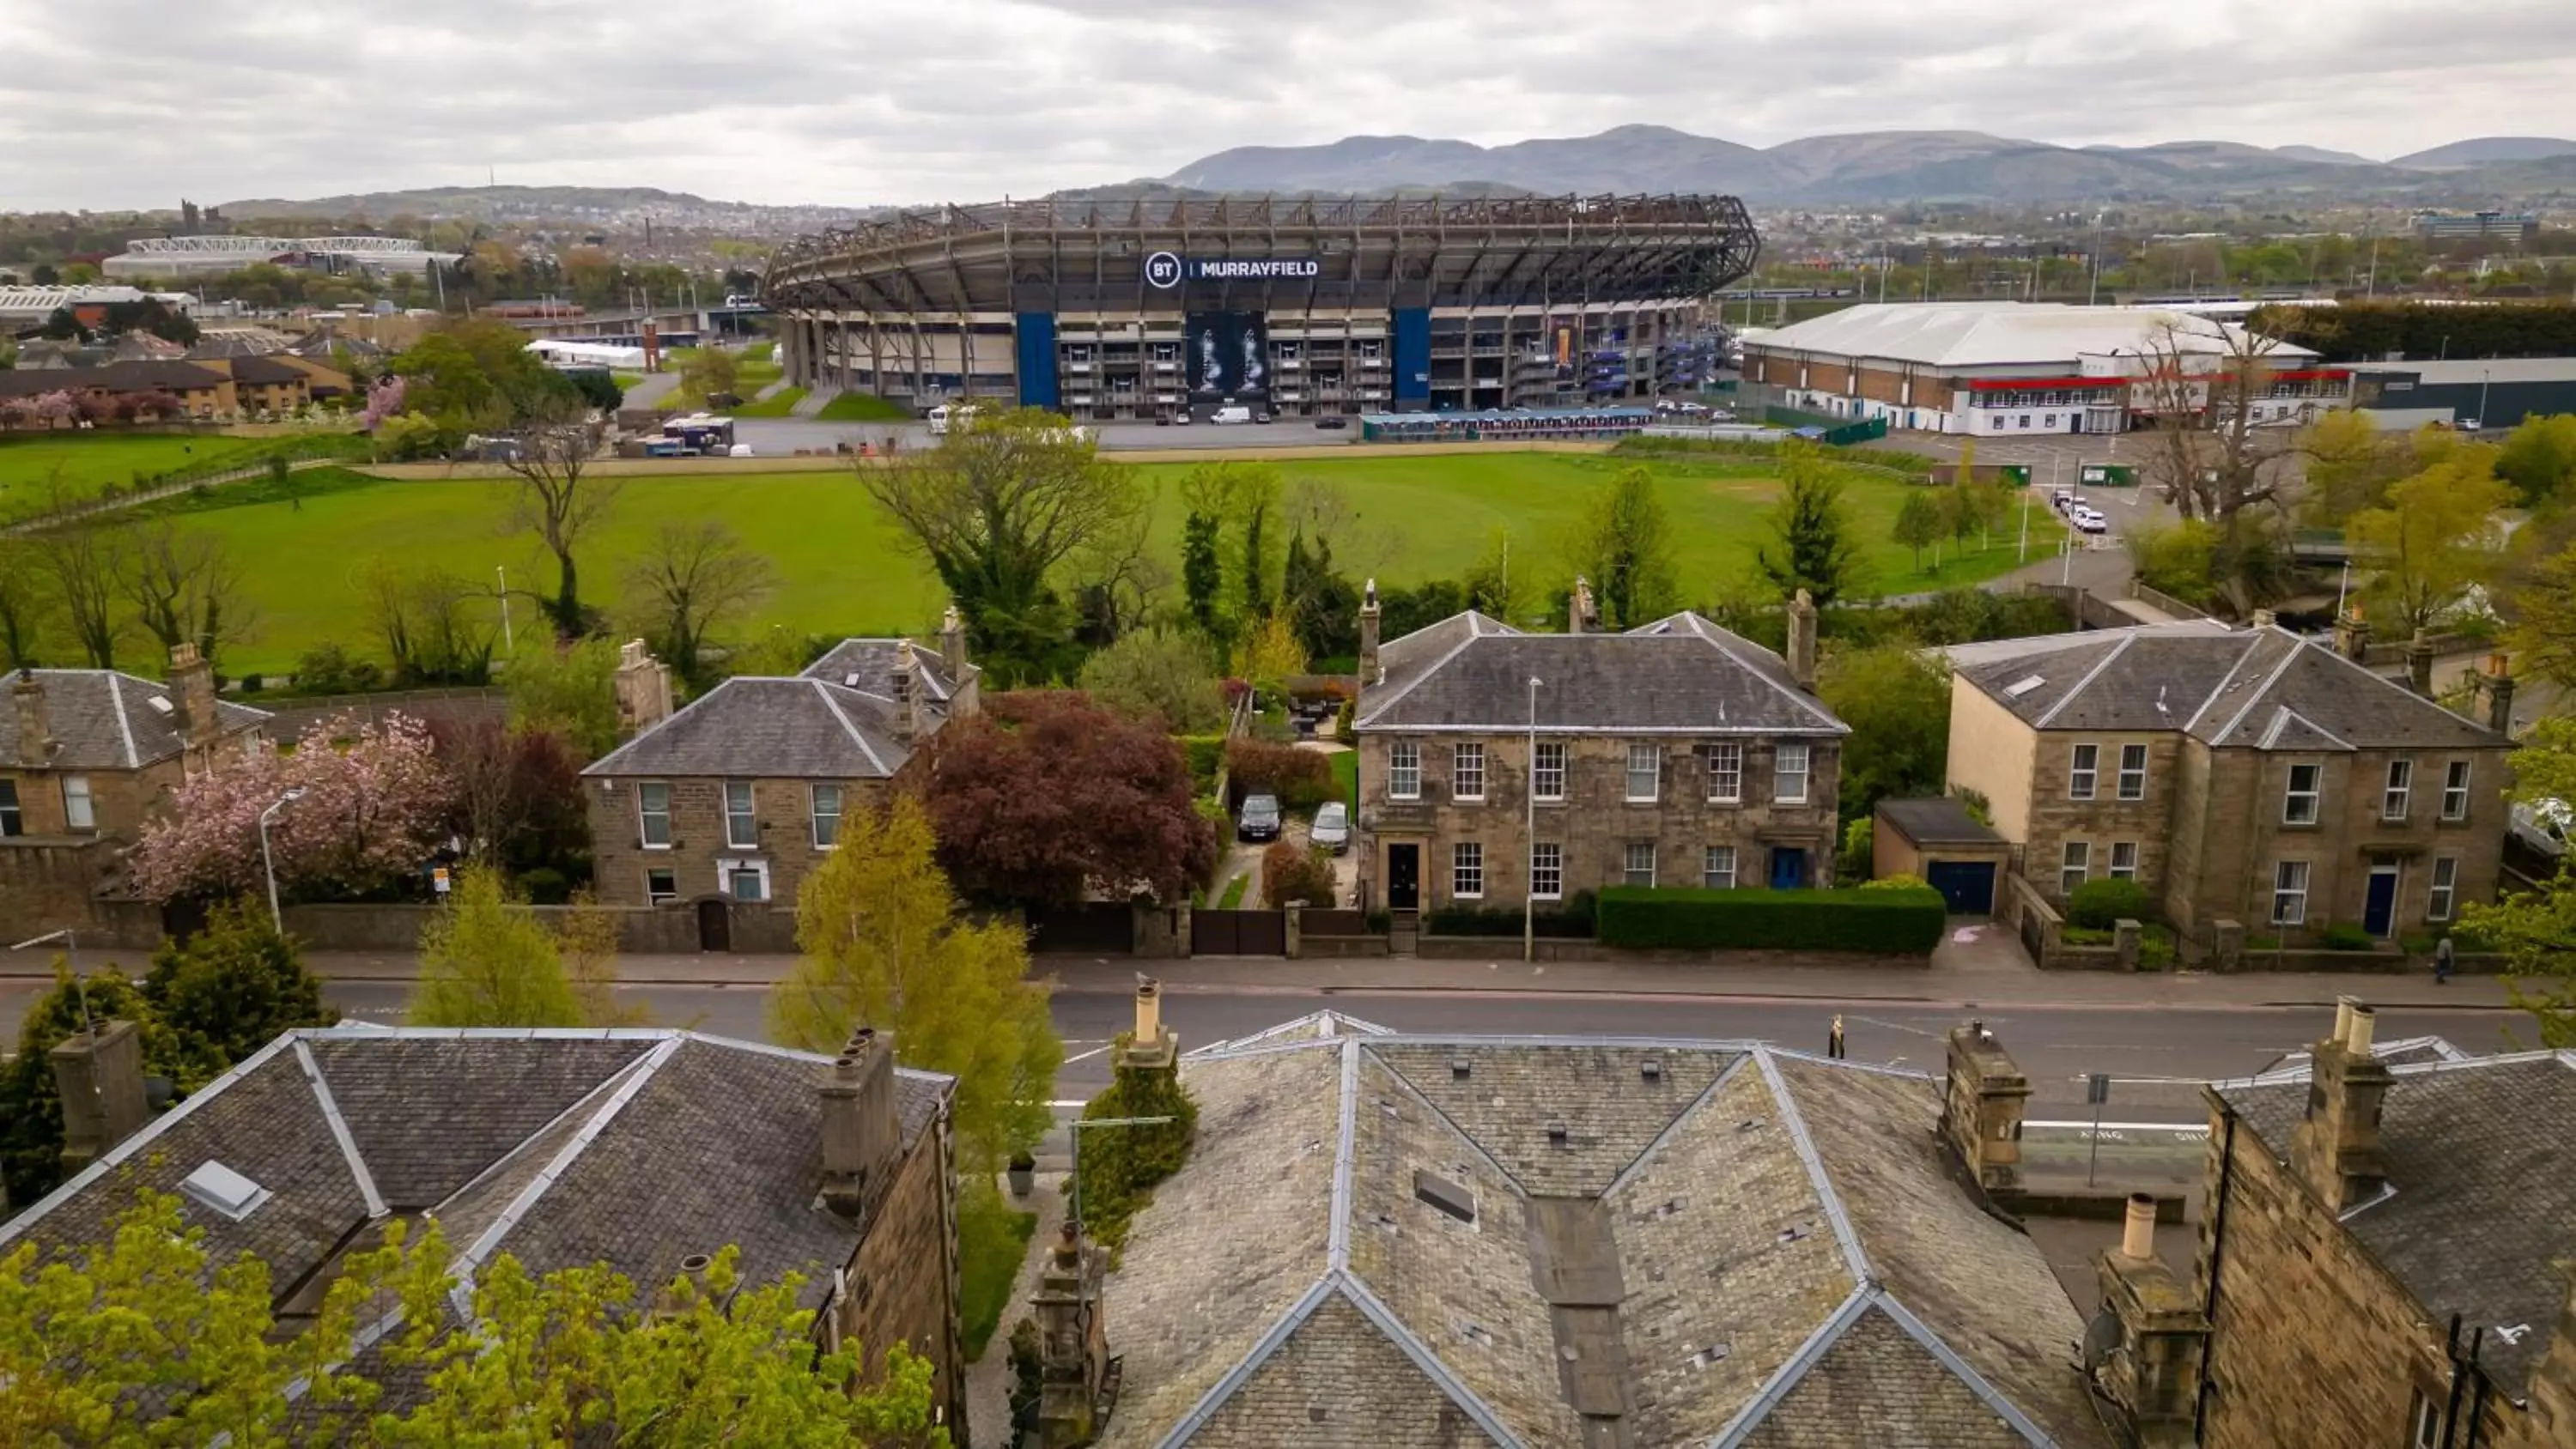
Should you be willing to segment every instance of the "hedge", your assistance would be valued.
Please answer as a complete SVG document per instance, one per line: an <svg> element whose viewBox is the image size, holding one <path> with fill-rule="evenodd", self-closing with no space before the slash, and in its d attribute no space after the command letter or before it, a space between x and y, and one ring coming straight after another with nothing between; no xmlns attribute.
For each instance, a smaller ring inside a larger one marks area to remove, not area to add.
<svg viewBox="0 0 2576 1449"><path fill-rule="evenodd" d="M1267 792L1278 797L1286 809L1311 810L1339 795L1329 758L1323 753L1286 744L1237 737L1227 742L1224 753L1230 786L1239 800L1245 794Z"/></svg>
<svg viewBox="0 0 2576 1449"><path fill-rule="evenodd" d="M1520 909L1454 906L1426 911L1421 918L1423 931L1432 936L1520 937L1524 929L1524 915ZM1533 936L1554 939L1590 939L1596 928L1595 901L1591 893L1578 891L1558 909L1538 909L1527 920Z"/></svg>
<svg viewBox="0 0 2576 1449"><path fill-rule="evenodd" d="M1597 913L1600 940L1609 945L1628 948L1775 949L1926 955L1937 946L1946 926L1946 905L1934 889L1729 890L1692 888L1619 886L1600 892Z"/></svg>

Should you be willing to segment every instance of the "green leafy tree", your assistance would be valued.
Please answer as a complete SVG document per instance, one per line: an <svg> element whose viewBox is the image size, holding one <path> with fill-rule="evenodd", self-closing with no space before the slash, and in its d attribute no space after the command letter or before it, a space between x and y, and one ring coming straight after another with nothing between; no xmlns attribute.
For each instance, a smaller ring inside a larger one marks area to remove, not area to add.
<svg viewBox="0 0 2576 1449"><path fill-rule="evenodd" d="M1581 515L1568 536L1566 560L1572 571L1592 580L1608 627L1622 630L1639 626L1672 611L1679 603L1678 569L1670 519L1655 491L1653 471L1641 465L1621 470L1589 492Z"/></svg>
<svg viewBox="0 0 2576 1449"><path fill-rule="evenodd" d="M553 732L575 748L586 761L598 759L616 748L620 731L614 685L618 658L616 648L605 639L591 639L564 646L541 640L512 659L504 676L513 730Z"/></svg>
<svg viewBox="0 0 2576 1449"><path fill-rule="evenodd" d="M1912 549L1916 571L1921 571L1923 550L1939 541L1943 534L1942 510L1939 503L1928 489L1909 490L1893 524L1892 541Z"/></svg>
<svg viewBox="0 0 2576 1449"><path fill-rule="evenodd" d="M1820 609L1833 603L1857 583L1860 567L1859 551L1842 504L1842 488L1829 463L1812 448L1797 443L1781 449L1782 496L1771 514L1774 542L1761 548L1757 564L1779 593L1788 594L1804 587Z"/></svg>
<svg viewBox="0 0 2576 1449"><path fill-rule="evenodd" d="M2482 451L2462 453L2389 488L2385 507L2366 510L2352 517L2347 534L2374 571L2367 592L2406 630L2427 629L2457 604L2465 590L2492 577L2498 564L2501 532L2494 515L2510 502L2511 491L2490 472L2491 460Z"/></svg>
<svg viewBox="0 0 2576 1449"><path fill-rule="evenodd" d="M1530 569L1526 561L1518 579L1509 566L1510 534L1498 527L1488 534L1485 548L1460 582L1468 597L1468 606L1499 620L1514 622L1532 591L1527 580Z"/></svg>
<svg viewBox="0 0 2576 1449"><path fill-rule="evenodd" d="M64 1040L116 1019L137 1023L145 1072L169 1079L185 1092L219 1076L227 1064L211 1052L191 1053L161 1021L142 992L119 971L103 968L75 984L67 963L57 957L55 986L30 1004L22 1021L16 1056L0 1064L0 1163L11 1203L32 1204L61 1182L62 1114L49 1052Z"/></svg>
<svg viewBox="0 0 2576 1449"><path fill-rule="evenodd" d="M1279 597L1280 611L1289 617L1309 657L1330 657L1348 654L1356 648L1359 588L1335 567L1330 539L1318 534L1309 546L1301 529L1291 536Z"/></svg>
<svg viewBox="0 0 2576 1449"><path fill-rule="evenodd" d="M2554 1049L2576 1047L2576 857L2562 857L2556 874L2531 891L2509 895L2492 903L2471 902L2462 907L2459 931L2503 955L2509 965L2509 1000L2534 1016L2543 1044ZM2515 780L2513 800L2523 803L2576 800L2576 718L2556 717L2537 722L2510 760Z"/></svg>
<svg viewBox="0 0 2576 1449"><path fill-rule="evenodd" d="M419 979L407 1010L412 1025L444 1027L572 1027L628 1024L614 1003L614 924L603 911L576 911L561 932L551 929L510 892L497 870L469 865L456 873L451 893L421 933Z"/></svg>
<svg viewBox="0 0 2576 1449"><path fill-rule="evenodd" d="M1839 801L1845 820L1869 818L1882 798L1939 795L1946 775L1951 689L1948 669L1937 656L1903 643L1833 651L1822 663L1818 685L1819 697L1852 727L1841 748Z"/></svg>
<svg viewBox="0 0 2576 1449"><path fill-rule="evenodd" d="M1182 558L1183 585L1187 611L1192 622L1212 639L1222 640L1224 619L1219 609L1223 575L1218 553L1222 522L1216 515L1193 509L1186 518L1183 527Z"/></svg>
<svg viewBox="0 0 2576 1449"><path fill-rule="evenodd" d="M2528 417L2503 441L2494 472L2511 485L2526 508L2576 499L2576 413Z"/></svg>
<svg viewBox="0 0 2576 1449"><path fill-rule="evenodd" d="M1177 630L1158 626L1128 633L1086 661L1078 679L1079 686L1100 703L1133 719L1155 721L1175 734L1203 733L1221 728L1226 718L1222 691L1203 640Z"/></svg>
<svg viewBox="0 0 2576 1449"><path fill-rule="evenodd" d="M899 1062L957 1078L954 1117L961 1172L988 1183L1012 1153L1033 1148L1051 1124L1049 1101L1063 1049L1050 1020L1046 987L1030 980L1026 937L1014 922L972 922L960 914L958 897L936 863L929 819L917 803L905 797L885 811L864 810L844 823L840 846L802 883L797 894L798 963L769 997L768 1016L774 1039L809 1050L837 1051L860 1025L891 1033Z"/></svg>
<svg viewBox="0 0 2576 1449"><path fill-rule="evenodd" d="M1245 620L1262 619L1271 613L1271 596L1268 584L1264 535L1270 500L1266 497L1254 497L1248 501L1243 527L1243 553L1239 583L1241 598L1238 617Z"/></svg>
<svg viewBox="0 0 2576 1449"><path fill-rule="evenodd" d="M144 987L145 998L188 1056L231 1065L248 1057L285 1030L335 1023L338 1014L323 1007L320 982L305 966L293 940L278 933L265 910L239 899L215 904L204 928L184 943L167 938L155 953Z"/></svg>
<svg viewBox="0 0 2576 1449"><path fill-rule="evenodd" d="M2364 412L2338 408L2323 415L2302 433L2299 447L2305 458L2301 511L2308 521L2319 526L2340 527L2355 513L2383 505L2388 486L2407 473L2409 451L2403 439L2392 438L2375 426Z"/></svg>
<svg viewBox="0 0 2576 1449"><path fill-rule="evenodd" d="M721 347L702 347L682 365L681 385L687 393L702 400L720 393L735 393L738 381L738 368L733 355Z"/></svg>

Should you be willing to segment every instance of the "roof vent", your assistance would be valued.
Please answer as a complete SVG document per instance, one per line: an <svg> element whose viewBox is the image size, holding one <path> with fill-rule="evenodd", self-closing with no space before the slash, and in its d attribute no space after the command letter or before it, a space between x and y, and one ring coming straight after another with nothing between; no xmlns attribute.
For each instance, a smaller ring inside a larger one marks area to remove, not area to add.
<svg viewBox="0 0 2576 1449"><path fill-rule="evenodd" d="M1765 1119L1758 1116L1742 1120L1737 1127L1738 1132L1747 1132L1755 1130L1762 1126Z"/></svg>
<svg viewBox="0 0 2576 1449"><path fill-rule="evenodd" d="M1461 1058L1452 1060L1450 1065L1453 1081L1467 1081L1471 1078L1472 1064L1469 1060Z"/></svg>
<svg viewBox="0 0 2576 1449"><path fill-rule="evenodd" d="M1648 1083L1659 1083L1663 1076L1663 1067L1659 1058L1650 1057L1643 1060L1640 1065L1641 1078Z"/></svg>
<svg viewBox="0 0 2576 1449"><path fill-rule="evenodd" d="M1459 1332L1463 1338L1482 1347L1492 1348L1497 1341L1495 1335L1481 1324L1471 1322L1461 1325Z"/></svg>
<svg viewBox="0 0 2576 1449"><path fill-rule="evenodd" d="M1812 1236L1814 1230L1812 1224L1794 1224L1781 1230L1777 1236L1777 1241L1783 1244L1795 1242Z"/></svg>
<svg viewBox="0 0 2576 1449"><path fill-rule="evenodd" d="M1476 1218L1475 1200L1471 1189L1424 1170L1417 1170L1414 1176L1414 1194L1417 1200L1464 1223L1474 1224Z"/></svg>
<svg viewBox="0 0 2576 1449"><path fill-rule="evenodd" d="M1687 1359L1690 1368L1703 1371L1726 1359L1731 1352L1727 1344L1715 1344L1692 1352Z"/></svg>
<svg viewBox="0 0 2576 1449"><path fill-rule="evenodd" d="M175 714L175 706L166 696L154 695L147 698L148 705L157 713L164 716Z"/></svg>
<svg viewBox="0 0 2576 1449"><path fill-rule="evenodd" d="M1551 1122L1546 1129L1549 1142L1555 1147L1566 1147L1569 1142L1569 1129L1564 1122Z"/></svg>
<svg viewBox="0 0 2576 1449"><path fill-rule="evenodd" d="M181 1185L184 1192L200 1204L232 1221L242 1221L274 1195L246 1176L210 1159L188 1175Z"/></svg>
<svg viewBox="0 0 2576 1449"><path fill-rule="evenodd" d="M1649 1216L1654 1219L1663 1219L1676 1215L1685 1207L1686 1199L1678 1197L1659 1204L1651 1210Z"/></svg>
<svg viewBox="0 0 2576 1449"><path fill-rule="evenodd" d="M2003 692L2007 698L2017 699L2043 686L2046 682L2044 677L2039 675L2030 675L2007 685Z"/></svg>

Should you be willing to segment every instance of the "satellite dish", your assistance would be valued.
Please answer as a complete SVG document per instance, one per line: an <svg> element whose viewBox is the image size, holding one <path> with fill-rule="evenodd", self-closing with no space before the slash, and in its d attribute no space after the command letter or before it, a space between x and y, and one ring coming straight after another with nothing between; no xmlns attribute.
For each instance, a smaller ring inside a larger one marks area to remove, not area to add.
<svg viewBox="0 0 2576 1449"><path fill-rule="evenodd" d="M2123 1344L2124 1332L2116 1314L2107 1305L2099 1310L2087 1327L2081 1346L2082 1365L2088 1374L2093 1373L2108 1356Z"/></svg>

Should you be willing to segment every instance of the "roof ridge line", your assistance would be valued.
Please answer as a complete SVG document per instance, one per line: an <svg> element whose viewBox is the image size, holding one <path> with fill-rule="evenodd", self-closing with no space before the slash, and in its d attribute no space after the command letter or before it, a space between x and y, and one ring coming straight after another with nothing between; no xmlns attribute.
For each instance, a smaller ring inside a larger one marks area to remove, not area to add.
<svg viewBox="0 0 2576 1449"><path fill-rule="evenodd" d="M1777 1101L1783 1124L1791 1134L1794 1146L1818 1194L1820 1205L1834 1228L1850 1272L1857 1283L1868 1283L1874 1278L1870 1262L1810 1134L1793 1093L1767 1047L1756 1051L1756 1060Z"/></svg>
<svg viewBox="0 0 2576 1449"><path fill-rule="evenodd" d="M1187 1444L1206 1423L1313 1313L1332 1294L1336 1270L1328 1269L1298 1298L1282 1316L1263 1331L1243 1357L1230 1367L1160 1439L1155 1441L1159 1449L1170 1449Z"/></svg>
<svg viewBox="0 0 2576 1449"><path fill-rule="evenodd" d="M1525 1201L1534 1195L1515 1173L1504 1167L1485 1147L1482 1142L1436 1104L1396 1066L1380 1057L1380 1065L1405 1093L1421 1104L1440 1123L1453 1133Z"/></svg>
<svg viewBox="0 0 2576 1449"><path fill-rule="evenodd" d="M2220 697L2228 680L2236 674L2254 654L2266 636L2258 631L2249 631L2238 651L2238 656L2210 689L2181 727L2183 733L2189 734Z"/></svg>
<svg viewBox="0 0 2576 1449"><path fill-rule="evenodd" d="M881 758L832 696L826 680L808 680L815 692L851 740L859 746L872 765L882 773L891 775Z"/></svg>
<svg viewBox="0 0 2576 1449"><path fill-rule="evenodd" d="M2060 699L2031 724L2034 729L2047 728L2058 714L2083 693L2090 683L2123 654L2135 640L2135 635L2123 635L2103 657L2077 680Z"/></svg>
<svg viewBox="0 0 2576 1449"><path fill-rule="evenodd" d="M556 1152L535 1180L526 1185L470 1246L453 1260L450 1298L462 1319L472 1322L472 1298L476 1272L518 1221L643 1088L657 1069L672 1057L686 1038L673 1035L618 1074L625 1078L606 1103L600 1105L580 1133Z"/></svg>
<svg viewBox="0 0 2576 1449"><path fill-rule="evenodd" d="M2224 744L2227 739L2299 657L2304 645L2292 638L2291 646L2256 686L2240 709L2220 727L2212 744ZM2258 633L2255 638L2267 637Z"/></svg>
<svg viewBox="0 0 2576 1449"><path fill-rule="evenodd" d="M1962 1382L1994 1412L2032 1444L2043 1449L2054 1449L2055 1439L1925 1323L1882 1287L1875 1296L1873 1304Z"/></svg>
<svg viewBox="0 0 2576 1449"><path fill-rule="evenodd" d="M1423 682L1442 670L1481 637L1474 625L1475 611L1471 609L1453 618L1465 617L1469 622L1466 636L1394 692L1377 702L1366 718L1354 718L1353 731L1370 724L1416 689ZM1359 687L1363 695L1367 691L1370 681L1363 677Z"/></svg>
<svg viewBox="0 0 2576 1449"><path fill-rule="evenodd" d="M1748 1050L1737 1057L1718 1073L1711 1083L1667 1123L1651 1142L1617 1174L1596 1196L1604 1203L1629 1183L1665 1146L1687 1121L1696 1116L1737 1074L1753 1056Z"/></svg>
<svg viewBox="0 0 2576 1449"><path fill-rule="evenodd" d="M1330 1194L1327 1256L1329 1270L1348 1270L1350 1255L1350 1217L1354 1187L1356 1151L1357 1085L1361 1037L1354 1035L1337 1038L1340 1052L1338 1121L1334 1175Z"/></svg>
<svg viewBox="0 0 2576 1449"><path fill-rule="evenodd" d="M1360 1278L1344 1269L1329 1271L1324 1283L1335 1289L1382 1332L1502 1449L1527 1449L1524 1441L1405 1323Z"/></svg>
<svg viewBox="0 0 2576 1449"><path fill-rule="evenodd" d="M388 1216L388 1208L358 1147L348 1123L337 1107L336 1100L307 1040L298 1035L293 1040L293 1051L367 1207L371 1221Z"/></svg>
<svg viewBox="0 0 2576 1449"><path fill-rule="evenodd" d="M501 1153L483 1168L428 1210L428 1216L437 1217L447 1208L498 1174L523 1151L571 1118L596 1109L595 1105L603 1094L611 1092L650 1052L638 1054L606 1074L556 1114Z"/></svg>
<svg viewBox="0 0 2576 1449"><path fill-rule="evenodd" d="M141 762L124 704L119 670L106 670L110 695L111 713L115 721L123 752L123 768L140 769ZM185 743L183 738L181 748L184 774Z"/></svg>
<svg viewBox="0 0 2576 1449"><path fill-rule="evenodd" d="M1759 1426L1833 1344L1837 1342L1863 1316L1879 1291L1873 1283L1863 1279L1823 1322L1819 1323L1710 1442L1710 1449L1738 1449L1752 1430Z"/></svg>

